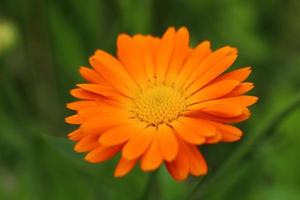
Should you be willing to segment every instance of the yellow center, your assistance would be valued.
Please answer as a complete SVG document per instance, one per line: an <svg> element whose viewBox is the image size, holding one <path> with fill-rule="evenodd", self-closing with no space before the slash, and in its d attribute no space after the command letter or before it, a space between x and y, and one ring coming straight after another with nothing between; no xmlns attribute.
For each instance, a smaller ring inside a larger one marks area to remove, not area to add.
<svg viewBox="0 0 300 200"><path fill-rule="evenodd" d="M161 85L159 86L153 86L141 92L134 98L132 107L131 108L132 111L138 119L142 121L147 123L147 124L156 126L162 123L168 123L178 118L183 111L185 110L186 106L186 100L183 95L180 91L176 90L170 86Z"/></svg>

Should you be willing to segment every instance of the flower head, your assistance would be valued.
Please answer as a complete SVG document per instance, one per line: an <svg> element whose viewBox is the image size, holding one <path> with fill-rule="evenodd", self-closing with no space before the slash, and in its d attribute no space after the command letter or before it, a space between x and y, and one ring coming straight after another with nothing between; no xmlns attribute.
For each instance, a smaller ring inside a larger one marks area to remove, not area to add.
<svg viewBox="0 0 300 200"><path fill-rule="evenodd" d="M187 29L183 27L177 31L173 28L169 28L160 39L152 36L138 35L131 36L124 34L119 35L117 42L117 58L101 50L97 50L94 55L89 58L92 68L80 67L80 73L87 83L78 84L76 89L71 90L71 94L80 100L67 104L68 108L78 112L74 115L66 118L66 122L79 125L78 129L69 134L69 138L77 143L74 149L78 152L87 152L85 159L89 162L96 163L105 161L120 153L121 157L115 171L115 177L125 176L138 162L143 171L152 171L164 164L175 180L183 180L190 174L197 176L207 174L207 165L199 149L200 145L222 142L231 142L239 140L242 135L242 131L231 124L249 119L250 113L248 107L257 101L257 97L244 95L254 87L252 83L243 81L252 73L250 67L246 67L229 72L224 73L233 63L237 57L237 49L229 46L223 47L215 51L211 50L209 41L205 41L193 48L189 47L189 34Z"/></svg>

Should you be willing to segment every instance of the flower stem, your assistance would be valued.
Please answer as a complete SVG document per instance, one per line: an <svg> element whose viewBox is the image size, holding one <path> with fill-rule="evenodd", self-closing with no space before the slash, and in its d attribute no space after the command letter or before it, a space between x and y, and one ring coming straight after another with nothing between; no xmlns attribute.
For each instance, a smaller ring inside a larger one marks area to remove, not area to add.
<svg viewBox="0 0 300 200"><path fill-rule="evenodd" d="M140 200L154 199L152 198L150 198L154 195L158 195L156 194L158 193L154 194L155 192L155 188L157 187L157 183L158 171L160 170L157 170L155 171L150 174L149 173L149 177L144 190L141 196Z"/></svg>
<svg viewBox="0 0 300 200"><path fill-rule="evenodd" d="M216 182L218 178L230 171L235 164L240 160L246 157L251 153L251 149L265 138L271 136L279 126L284 120L290 114L294 111L296 107L300 105L300 91L286 106L273 116L263 129L253 132L257 134L247 140L244 140L238 149L238 150L234 151L231 155L221 166L215 173L206 177L198 182L189 195L189 199L198 199L204 196L205 191Z"/></svg>

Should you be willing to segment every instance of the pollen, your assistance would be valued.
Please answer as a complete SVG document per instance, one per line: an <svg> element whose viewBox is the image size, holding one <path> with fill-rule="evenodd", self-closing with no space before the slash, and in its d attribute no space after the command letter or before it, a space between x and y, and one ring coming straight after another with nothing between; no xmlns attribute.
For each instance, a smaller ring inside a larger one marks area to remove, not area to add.
<svg viewBox="0 0 300 200"><path fill-rule="evenodd" d="M170 86L161 85L159 86L153 86L142 91L138 93L134 99L132 103L133 103L131 109L135 116L140 120L147 123L149 125L157 126L163 123L167 124L174 120L176 120L180 115L186 108L187 104L186 103L186 99L181 91L177 90Z"/></svg>

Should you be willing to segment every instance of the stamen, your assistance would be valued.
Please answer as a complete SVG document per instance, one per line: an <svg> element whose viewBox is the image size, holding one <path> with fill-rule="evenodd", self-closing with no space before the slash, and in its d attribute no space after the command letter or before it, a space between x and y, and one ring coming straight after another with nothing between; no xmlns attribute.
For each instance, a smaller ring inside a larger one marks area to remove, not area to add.
<svg viewBox="0 0 300 200"><path fill-rule="evenodd" d="M186 109L187 105L186 99L181 91L177 90L170 86L168 86L161 84L163 85L153 85L149 87L149 88L138 93L132 102L131 110L138 119L150 125L158 126L159 124L164 123L168 124L172 121L177 119L184 110Z"/></svg>

